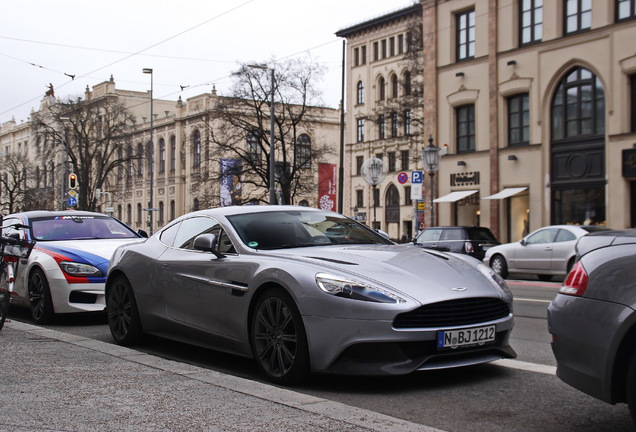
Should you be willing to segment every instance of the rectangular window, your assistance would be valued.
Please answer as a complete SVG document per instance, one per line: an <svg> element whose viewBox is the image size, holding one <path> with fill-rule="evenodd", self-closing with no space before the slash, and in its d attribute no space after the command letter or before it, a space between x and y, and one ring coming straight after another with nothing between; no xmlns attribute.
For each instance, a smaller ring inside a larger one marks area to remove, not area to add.
<svg viewBox="0 0 636 432"><path fill-rule="evenodd" d="M636 133L636 74L630 76L631 92L631 104L630 108L631 112L631 131Z"/></svg>
<svg viewBox="0 0 636 432"><path fill-rule="evenodd" d="M475 11L473 9L457 14L456 17L456 59L459 61L474 58L475 54Z"/></svg>
<svg viewBox="0 0 636 432"><path fill-rule="evenodd" d="M591 16L592 0L566 0L564 4L565 10L564 14L565 20L565 33L569 34L591 29Z"/></svg>
<svg viewBox="0 0 636 432"><path fill-rule="evenodd" d="M404 190L405 196L405 200L404 204L407 205L412 205L413 203L411 197L411 186L405 186Z"/></svg>
<svg viewBox="0 0 636 432"><path fill-rule="evenodd" d="M366 64L367 60L366 59L366 45L361 47L361 63L362 65Z"/></svg>
<svg viewBox="0 0 636 432"><path fill-rule="evenodd" d="M379 206L380 199L379 201L380 190L378 188L374 188L373 191L373 206L375 207Z"/></svg>
<svg viewBox="0 0 636 432"><path fill-rule="evenodd" d="M396 170L396 163L397 159L396 156L396 152L388 152L388 172L395 172Z"/></svg>
<svg viewBox="0 0 636 432"><path fill-rule="evenodd" d="M457 147L457 153L463 153L475 151L475 109L473 104L461 106L456 108L456 125Z"/></svg>
<svg viewBox="0 0 636 432"><path fill-rule="evenodd" d="M383 59L387 57L387 43L386 39L383 39L381 42L382 53L382 57Z"/></svg>
<svg viewBox="0 0 636 432"><path fill-rule="evenodd" d="M357 142L363 142L364 140L364 119L358 119L357 122Z"/></svg>
<svg viewBox="0 0 636 432"><path fill-rule="evenodd" d="M528 44L542 40L543 8L543 0L522 0L520 7L520 40L522 45Z"/></svg>
<svg viewBox="0 0 636 432"><path fill-rule="evenodd" d="M364 206L363 201L363 191L361 190L357 190L356 193L356 205L358 208L362 208Z"/></svg>
<svg viewBox="0 0 636 432"><path fill-rule="evenodd" d="M529 95L525 93L523 94L515 95L508 98L508 145L511 146L529 144Z"/></svg>
<svg viewBox="0 0 636 432"><path fill-rule="evenodd" d="M390 56L395 56L395 39L394 37L390 37L389 40L389 48Z"/></svg>
<svg viewBox="0 0 636 432"><path fill-rule="evenodd" d="M404 132L406 136L411 135L411 112L412 111L408 110L404 112Z"/></svg>
<svg viewBox="0 0 636 432"><path fill-rule="evenodd" d="M392 113L391 118L391 136L394 137L394 138L398 136L399 121L397 113Z"/></svg>
<svg viewBox="0 0 636 432"><path fill-rule="evenodd" d="M404 51L404 35L400 34L401 35L398 35L397 43L398 49L398 54L402 54Z"/></svg>
<svg viewBox="0 0 636 432"><path fill-rule="evenodd" d="M354 61L354 66L358 66L360 65L359 48L354 48L354 55L353 53Z"/></svg>
<svg viewBox="0 0 636 432"><path fill-rule="evenodd" d="M373 45L373 60L375 61L379 60L379 44L378 42L374 42Z"/></svg>
<svg viewBox="0 0 636 432"><path fill-rule="evenodd" d="M384 139L385 137L385 115L380 115L378 119L378 131L379 139Z"/></svg>
<svg viewBox="0 0 636 432"><path fill-rule="evenodd" d="M627 20L636 18L636 0L617 0L616 5L616 20L619 21Z"/></svg>
<svg viewBox="0 0 636 432"><path fill-rule="evenodd" d="M405 171L409 170L409 163L410 155L409 150L402 150L401 153L401 171Z"/></svg>
<svg viewBox="0 0 636 432"><path fill-rule="evenodd" d="M364 162L364 157L362 156L356 156L356 175L361 175L361 168Z"/></svg>
<svg viewBox="0 0 636 432"><path fill-rule="evenodd" d="M383 160L383 153L377 153L376 155L375 153L375 158L382 160Z"/></svg>

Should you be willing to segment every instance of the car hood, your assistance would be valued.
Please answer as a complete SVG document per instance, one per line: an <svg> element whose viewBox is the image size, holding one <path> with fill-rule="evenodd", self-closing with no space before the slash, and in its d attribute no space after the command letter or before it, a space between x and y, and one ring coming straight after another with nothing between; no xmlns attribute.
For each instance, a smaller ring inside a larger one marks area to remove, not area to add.
<svg viewBox="0 0 636 432"><path fill-rule="evenodd" d="M298 249L292 251L277 251L277 255L292 256L300 260L311 262L320 268L323 272L336 271L338 276L344 272L358 279L375 283L392 288L420 301L432 302L467 297L499 297L510 300L509 296L500 289L494 280L482 273L477 266L482 264L471 257L459 254L438 252L410 246L382 245L360 246L335 246Z"/></svg>
<svg viewBox="0 0 636 432"><path fill-rule="evenodd" d="M109 239L77 240L36 242L35 249L46 253L60 260L91 264L99 268L105 274L110 260L116 248L126 244L144 242L144 238Z"/></svg>

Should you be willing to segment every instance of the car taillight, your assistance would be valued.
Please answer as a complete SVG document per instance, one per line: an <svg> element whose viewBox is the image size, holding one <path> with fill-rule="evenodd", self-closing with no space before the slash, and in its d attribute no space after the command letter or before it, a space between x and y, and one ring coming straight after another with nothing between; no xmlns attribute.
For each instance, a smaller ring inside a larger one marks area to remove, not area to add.
<svg viewBox="0 0 636 432"><path fill-rule="evenodd" d="M471 253L474 252L474 248L472 243L470 242L466 242L465 245L465 249L467 253Z"/></svg>
<svg viewBox="0 0 636 432"><path fill-rule="evenodd" d="M581 296L584 294L588 284L588 276L583 266L580 262L575 263L575 264L563 283L562 287L560 288L559 293L568 295L577 296Z"/></svg>
<svg viewBox="0 0 636 432"><path fill-rule="evenodd" d="M6 255L3 258L3 260L6 262L16 262L18 261L18 257L14 256Z"/></svg>

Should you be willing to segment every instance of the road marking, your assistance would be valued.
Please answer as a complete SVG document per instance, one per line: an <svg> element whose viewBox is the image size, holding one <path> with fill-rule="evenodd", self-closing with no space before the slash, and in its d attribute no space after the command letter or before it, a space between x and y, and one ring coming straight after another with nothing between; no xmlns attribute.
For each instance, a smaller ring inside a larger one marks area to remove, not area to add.
<svg viewBox="0 0 636 432"><path fill-rule="evenodd" d="M541 373L551 375L556 375L556 367L552 366L521 361L517 360L507 359L500 359L491 363L501 366L521 370Z"/></svg>
<svg viewBox="0 0 636 432"><path fill-rule="evenodd" d="M552 300L535 299L527 298L523 298L513 297L513 300L519 301L534 302L541 303L545 303L549 304L551 301Z"/></svg>

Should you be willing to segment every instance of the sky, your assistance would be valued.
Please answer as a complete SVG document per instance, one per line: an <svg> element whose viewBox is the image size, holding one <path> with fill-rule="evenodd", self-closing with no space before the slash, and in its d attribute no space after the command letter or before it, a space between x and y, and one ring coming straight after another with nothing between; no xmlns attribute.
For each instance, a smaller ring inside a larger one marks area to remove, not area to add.
<svg viewBox="0 0 636 432"><path fill-rule="evenodd" d="M0 124L14 119L19 123L27 121L32 109L37 111L50 83L54 86L56 97L82 96L87 86L92 87L113 77L117 88L123 90L146 91L150 89L150 76L142 73L142 68L153 68L154 98L176 100L181 96L183 100L212 90L213 84L220 95L229 94L231 73L242 63L252 64L298 57L312 60L324 65L326 72L318 87L322 89L324 106L337 108L341 93L342 38L335 36L336 31L414 4L414 0L129 0L95 1L91 0L24 0L3 4L0 20Z"/></svg>

